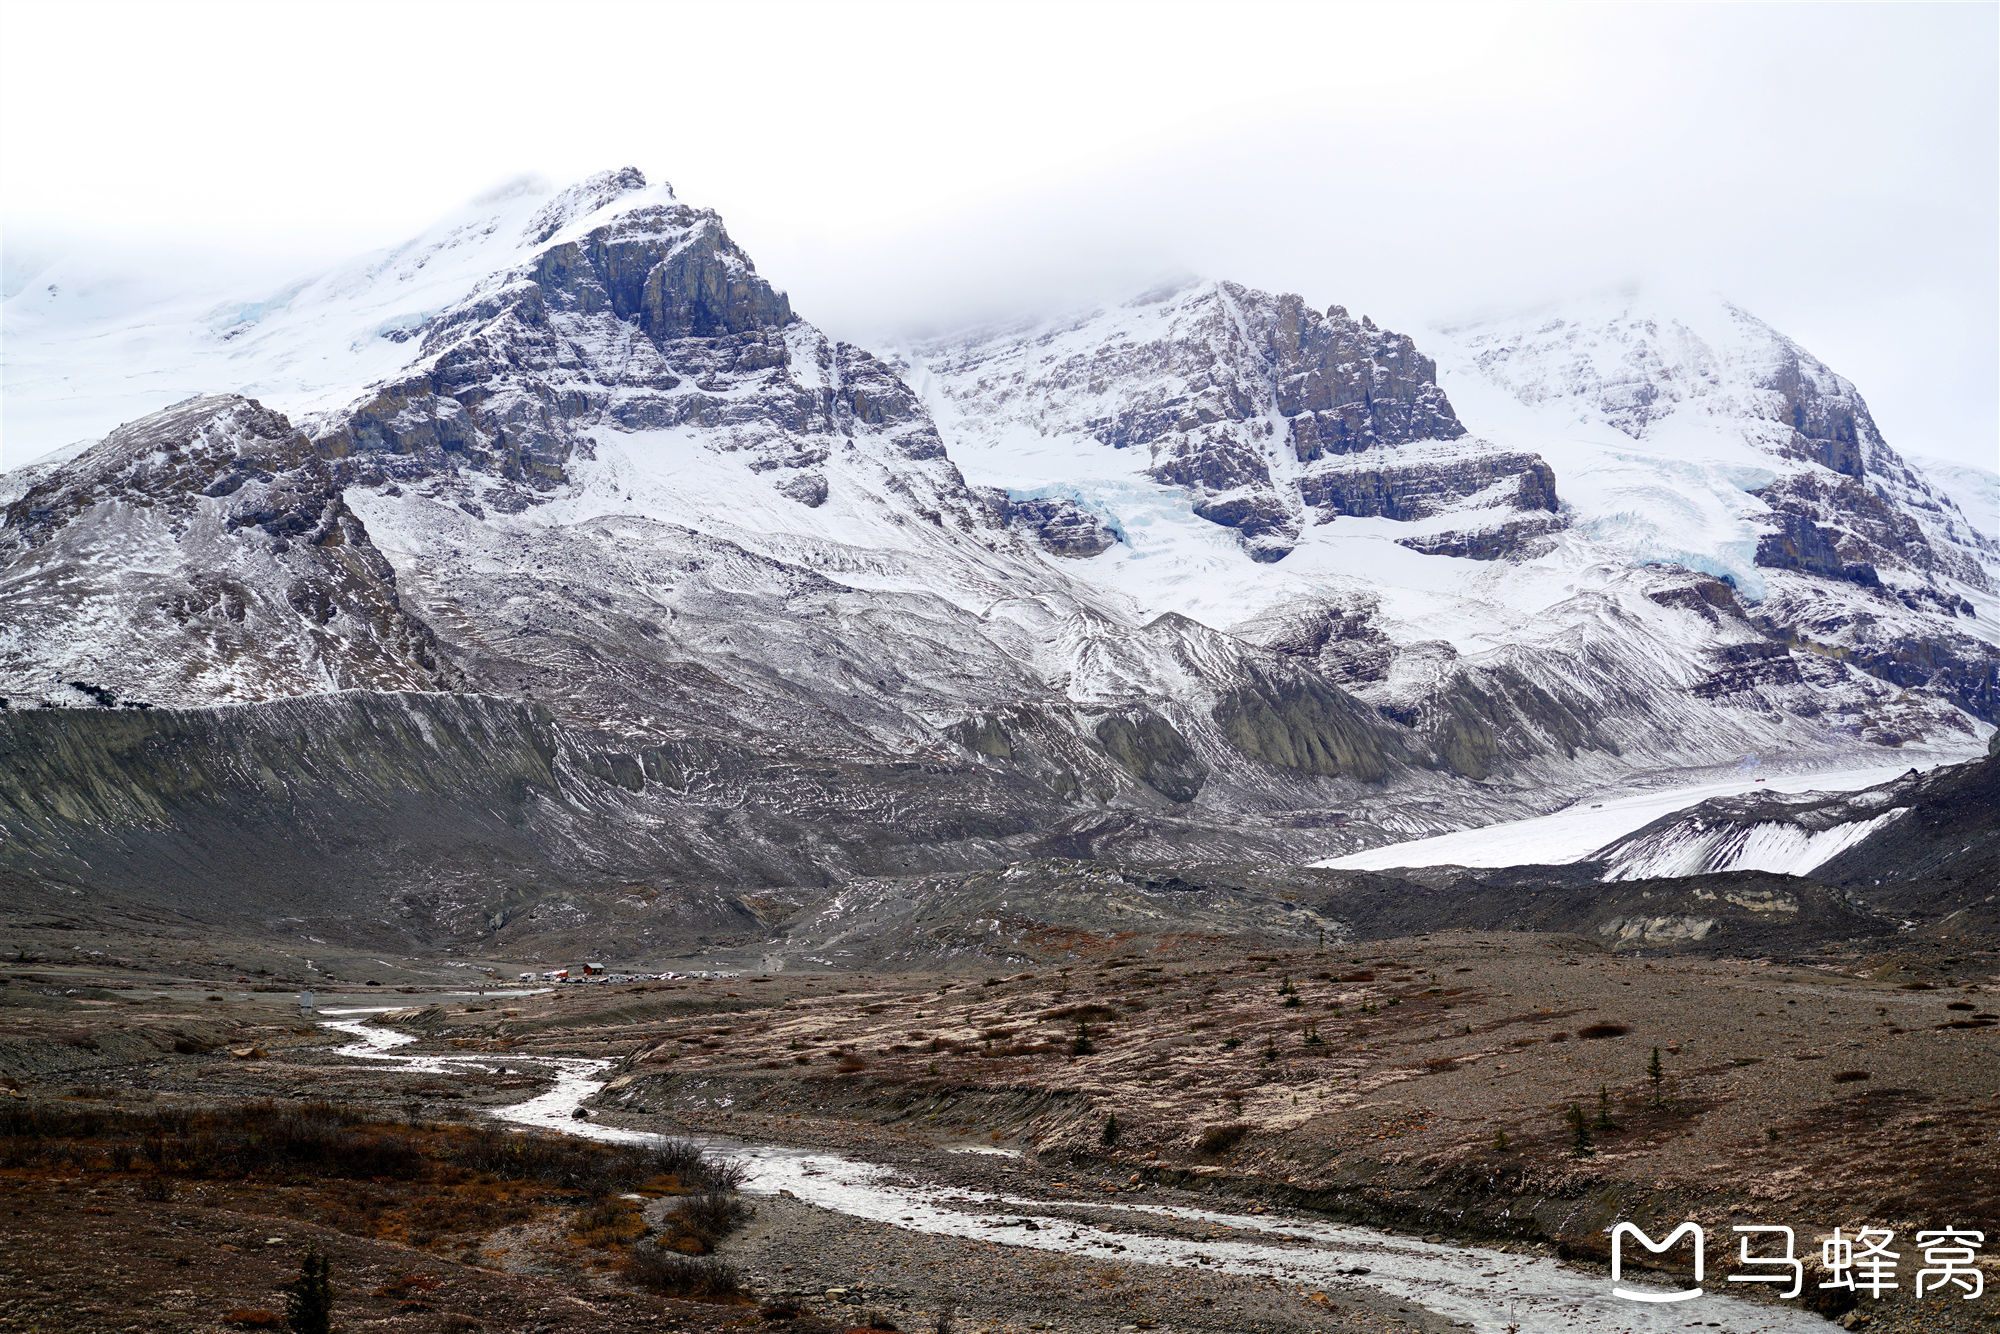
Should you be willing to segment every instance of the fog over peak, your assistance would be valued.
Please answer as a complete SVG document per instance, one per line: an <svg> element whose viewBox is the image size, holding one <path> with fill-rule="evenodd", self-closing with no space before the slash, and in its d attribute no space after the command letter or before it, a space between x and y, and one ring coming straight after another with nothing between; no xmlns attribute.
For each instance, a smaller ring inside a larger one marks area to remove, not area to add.
<svg viewBox="0 0 2000 1334"><path fill-rule="evenodd" d="M372 11L203 8L123 11L115 26L56 10L11 18L15 41L59 51L89 37L103 76L84 99L59 63L17 71L0 92L7 150L0 168L9 296L52 268L142 287L215 273L272 287L370 249L387 247L531 172L559 184L631 162L696 206L711 207L800 312L837 336L877 344L1125 299L1173 274L1201 274L1344 306L1406 331L1634 284L1719 292L1798 341L1861 387L1891 442L1922 455L1993 468L1999 350L1995 11L1989 7L1590 8L1557 6L1338 8L1271 6L768 6L734 14L585 5L557 32L524 6L428 7L398 17L399 41L383 45ZM348 97L270 99L244 115L242 70L348 69ZM601 34L614 28L633 49L680 49L670 80L609 69ZM534 98L496 95L494 79L537 47ZM445 132L450 152L415 151Z"/></svg>

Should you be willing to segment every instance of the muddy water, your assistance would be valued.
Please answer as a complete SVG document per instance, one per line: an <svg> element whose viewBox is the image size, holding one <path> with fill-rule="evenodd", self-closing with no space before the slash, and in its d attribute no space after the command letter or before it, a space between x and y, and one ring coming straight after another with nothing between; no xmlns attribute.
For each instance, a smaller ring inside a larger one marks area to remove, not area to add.
<svg viewBox="0 0 2000 1334"><path fill-rule="evenodd" d="M1253 1215L1178 1206L1119 1202L1076 1204L925 1182L899 1169L822 1152L785 1147L715 1143L710 1150L744 1166L746 1193L787 1192L812 1205L891 1227L1082 1256L1268 1278L1286 1286L1318 1291L1365 1285L1472 1325L1483 1334L1650 1334L1706 1328L1725 1334L1824 1334L1829 1324L1796 1308L1755 1304L1717 1294L1721 1276L1711 1275L1705 1297L1655 1306L1615 1298L1606 1278L1545 1258L1423 1241L1296 1215ZM512 1123L612 1142L649 1142L660 1136L574 1118L577 1107L602 1088L606 1061L569 1058L481 1057L404 1053L414 1037L351 1019L334 1019L325 1025L358 1039L335 1054L426 1073L538 1066L555 1075L549 1091L492 1113ZM1257 1236L1210 1240L1145 1234L1148 1219L1209 1226ZM1102 1225L1111 1218L1129 1220L1130 1230ZM355 1016L372 1011L326 1011Z"/></svg>

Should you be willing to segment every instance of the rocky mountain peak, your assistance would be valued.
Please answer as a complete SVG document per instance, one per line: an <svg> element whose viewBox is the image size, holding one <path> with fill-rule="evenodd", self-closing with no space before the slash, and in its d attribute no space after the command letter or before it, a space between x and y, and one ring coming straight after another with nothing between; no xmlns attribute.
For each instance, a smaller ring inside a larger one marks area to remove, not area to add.
<svg viewBox="0 0 2000 1334"><path fill-rule="evenodd" d="M5 635L0 637L0 693L48 702L207 703L344 689L440 689L456 683L429 629L403 610L395 572L346 501L336 472L285 415L236 394L193 398L126 426L39 479L0 513L0 559L7 569Z"/></svg>
<svg viewBox="0 0 2000 1334"><path fill-rule="evenodd" d="M530 219L522 233L530 244L541 245L580 218L595 212L620 199L649 189L648 180L638 168L629 166L598 173L561 190ZM672 202L674 197L671 185L663 181L653 188L661 202Z"/></svg>
<svg viewBox="0 0 2000 1334"><path fill-rule="evenodd" d="M1308 527L1352 516L1414 523L1465 512L1448 530L1431 523L1416 549L1445 541L1458 553L1492 557L1519 550L1551 527L1558 508L1553 474L1534 455L1469 442L1450 452L1428 446L1463 440L1467 432L1437 379L1437 366L1408 335L1387 331L1335 304L1322 313L1295 294L1271 294L1230 282L1199 282L1149 292L1131 302L1029 329L982 330L928 343L909 353L973 447L1023 427L1133 454L1146 479L1187 491L1195 515L1238 532L1252 559L1271 563L1291 553ZM1472 457L1469 468L1446 454Z"/></svg>
<svg viewBox="0 0 2000 1334"><path fill-rule="evenodd" d="M502 507L520 508L564 480L564 465L608 412L623 429L654 426L723 407L712 395L733 377L781 374L794 355L784 331L797 320L786 297L760 276L714 212L651 198L642 175L632 171L599 177L559 196L535 231L559 237L522 264L496 276L423 326L420 359L350 408L327 419L319 443L361 476L407 478L469 468L505 482ZM578 210L592 225L565 240L561 236ZM603 216L607 199L632 204Z"/></svg>

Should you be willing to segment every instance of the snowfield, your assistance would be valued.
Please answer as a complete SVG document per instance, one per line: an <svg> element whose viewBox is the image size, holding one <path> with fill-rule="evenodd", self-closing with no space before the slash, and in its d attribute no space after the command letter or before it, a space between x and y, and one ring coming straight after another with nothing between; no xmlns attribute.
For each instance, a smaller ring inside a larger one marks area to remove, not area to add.
<svg viewBox="0 0 2000 1334"><path fill-rule="evenodd" d="M1316 863L1330 868L1364 870L1436 866L1494 867L1563 864L1580 861L1652 822L1710 798L1766 791L1791 793L1856 791L1894 780L1915 769L1920 771L1974 757L1969 752L1946 756L1931 755L1897 766L1772 773L1750 771L1692 784L1632 793L1627 786L1582 798L1553 814L1383 846ZM1627 879L1688 874L1695 870L1757 869L1801 875L1872 831L1873 826L1850 834L1857 826L1843 826L1820 836L1777 828L1740 848L1742 855L1723 866L1701 865L1698 850L1683 851L1670 858L1618 868L1612 878Z"/></svg>

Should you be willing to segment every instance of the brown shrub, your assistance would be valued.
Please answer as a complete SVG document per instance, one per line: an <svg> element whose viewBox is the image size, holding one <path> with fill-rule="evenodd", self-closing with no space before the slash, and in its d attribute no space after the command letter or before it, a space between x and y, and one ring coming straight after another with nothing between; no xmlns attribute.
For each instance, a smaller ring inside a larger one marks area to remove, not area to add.
<svg viewBox="0 0 2000 1334"><path fill-rule="evenodd" d="M1586 1026L1578 1030L1578 1037L1585 1039L1605 1039L1623 1036L1632 1032L1629 1026L1615 1023L1601 1023Z"/></svg>
<svg viewBox="0 0 2000 1334"><path fill-rule="evenodd" d="M710 1257L694 1257L658 1247L641 1247L629 1253L623 1265L624 1277L638 1287L664 1296L703 1300L729 1300L741 1295L740 1280L732 1267Z"/></svg>
<svg viewBox="0 0 2000 1334"><path fill-rule="evenodd" d="M578 1211L571 1228L572 1235L584 1245L598 1249L609 1249L628 1244L643 1236L648 1231L638 1202L620 1196L593 1202Z"/></svg>
<svg viewBox="0 0 2000 1334"><path fill-rule="evenodd" d="M1038 1017L1044 1020L1057 1021L1074 1020L1088 1022L1101 1022L1118 1018L1118 1012L1110 1006L1098 1003L1085 1003L1058 1008L1044 1012Z"/></svg>
<svg viewBox="0 0 2000 1334"><path fill-rule="evenodd" d="M1235 1147L1248 1134L1252 1127L1248 1123L1234 1122L1210 1126L1203 1130L1197 1142L1198 1151L1204 1154L1217 1155L1224 1153Z"/></svg>
<svg viewBox="0 0 2000 1334"><path fill-rule="evenodd" d="M682 1198L662 1222L665 1244L676 1250L693 1254L706 1254L714 1249L715 1244L735 1230L744 1218L743 1208L732 1193L721 1191L705 1191Z"/></svg>

